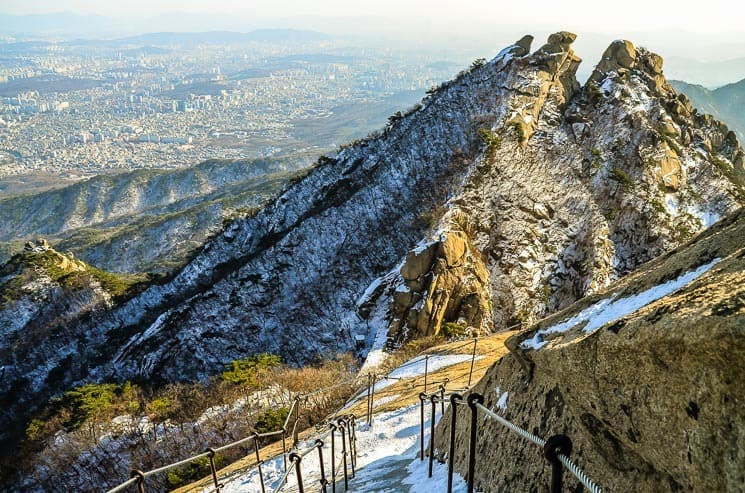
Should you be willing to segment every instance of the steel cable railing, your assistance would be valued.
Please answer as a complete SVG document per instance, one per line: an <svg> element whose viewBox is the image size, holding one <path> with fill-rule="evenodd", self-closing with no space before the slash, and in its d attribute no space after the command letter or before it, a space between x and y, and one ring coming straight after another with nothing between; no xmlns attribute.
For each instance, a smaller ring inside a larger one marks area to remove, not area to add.
<svg viewBox="0 0 745 493"><path fill-rule="evenodd" d="M484 405L484 397L477 393L471 393L465 403L462 394L452 393L446 397L444 385L439 391L431 394L420 393L420 460L424 461L424 437L425 401L431 402L430 440L429 449L429 477L432 477L434 454L434 424L437 402L443 406L446 401L451 402L451 415L448 458L448 473L447 492L451 493L453 488L454 461L458 412L458 407L466 403L471 411L467 482L467 493L473 493L475 485L476 447L478 428L478 416L479 411L521 437L531 442L543 450L543 456L552 466L550 489L551 493L559 493L563 486L563 468L567 468L590 493L602 493L602 489L568 457L572 450L571 438L561 434L552 436L547 440L527 431L501 416Z"/></svg>
<svg viewBox="0 0 745 493"><path fill-rule="evenodd" d="M256 433L233 442L214 448L209 448L203 453L144 472L136 469L132 470L128 480L107 491L107 493L117 493L125 491L135 485L140 493L145 493L145 483L147 478L190 463L201 458L209 458L212 483L217 493L223 485L219 483L214 458L217 453L252 442L256 457L256 464L262 493L266 492L262 468L264 462L260 455L259 439L282 436L282 451L284 466L283 481L278 482L275 491L284 486L293 468L288 466L288 460L294 465L300 484L302 480L298 467L302 457L317 447L311 447L304 455L289 451L297 449L301 401L307 402L310 397L347 385L354 385L363 376L358 374L355 378L315 390L309 393L296 396L281 429L264 433ZM330 425L331 435L332 488L335 493L336 476L342 468L345 481L345 489L348 489L348 465L354 478L356 463L356 435L353 416L339 418L336 425ZM423 355L425 364L424 385L425 392L429 384L447 384L450 379L429 383L429 357L449 353L467 346L473 346L469 375L469 386L474 372L481 369L474 369L478 338L474 338L459 345L428 352ZM367 391L368 395L367 420L372 426L372 419L375 395L375 384L380 379L403 380L407 378L387 375L378 376L374 374L367 374ZM342 455L339 460L339 467L335 467L334 454L334 430L340 431L342 440ZM422 363L422 356L398 367L397 370ZM286 441L288 437L292 437L292 448L288 450ZM444 386L441 385L440 397L444 399ZM319 460L323 461L321 449L323 445L319 447ZM364 386L362 391L355 395L360 398L364 391ZM338 417L337 412L332 417Z"/></svg>
<svg viewBox="0 0 745 493"><path fill-rule="evenodd" d="M211 477L214 489L218 493L223 485L219 483L214 458L217 453L251 442L256 455L256 466L262 493L266 493L266 486L264 482L262 467L263 461L260 455L260 449L259 440L263 438L281 437L285 472L285 476L292 471L287 462L289 458L286 440L288 436L292 438L292 445L293 449L297 448L300 417L301 401L306 401L311 397L345 385L353 385L357 378L337 383L314 391L310 393L296 396L281 429L275 431L253 434L233 442L214 448L208 448L205 452L144 472L137 469L133 469L128 480L107 491L107 493L121 493L136 485L138 493L144 493L147 478L191 463L201 458L209 458ZM349 421L349 417L343 417L339 419L345 422Z"/></svg>

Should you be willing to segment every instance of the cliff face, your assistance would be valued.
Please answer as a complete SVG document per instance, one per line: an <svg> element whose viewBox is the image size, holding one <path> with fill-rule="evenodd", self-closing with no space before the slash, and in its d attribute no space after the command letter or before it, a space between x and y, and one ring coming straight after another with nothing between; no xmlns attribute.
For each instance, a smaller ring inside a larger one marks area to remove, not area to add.
<svg viewBox="0 0 745 493"><path fill-rule="evenodd" d="M492 367L473 390L486 396L485 405L522 427L545 438L560 432L572 437L574 449L571 456L590 477L607 491L737 491L745 483L745 413L741 405L745 396L745 260L742 239L745 235L745 211L740 210L690 243L651 262L603 292L587 298L506 341L511 352ZM484 491L530 491L547 484L550 471L536 447L490 419L480 419L479 456L475 479ZM458 431L457 469L465 475L467 468L468 419L463 409ZM437 444L448 443L449 410L436 433Z"/></svg>
<svg viewBox="0 0 745 493"><path fill-rule="evenodd" d="M529 322L599 290L642 263L679 244L741 203L742 153L734 137L720 122L694 114L664 81L659 57L626 43L612 46L589 84L581 88L574 76L579 60L570 47L575 35L559 32L531 55L529 36L438 88L407 114L395 117L382 133L340 150L334 158L323 158L310 173L253 216L234 221L167 284L154 286L119 307L66 323L67 336L48 329L44 346L27 348L8 367L0 392L16 392L7 416L14 417L33 400L78 381L134 378L176 380L202 378L219 370L227 361L265 350L299 364L354 348L354 335L363 335L370 346L378 332L393 342L438 332L448 322L488 332L518 321ZM53 388L46 379L51 370L65 378Z"/></svg>

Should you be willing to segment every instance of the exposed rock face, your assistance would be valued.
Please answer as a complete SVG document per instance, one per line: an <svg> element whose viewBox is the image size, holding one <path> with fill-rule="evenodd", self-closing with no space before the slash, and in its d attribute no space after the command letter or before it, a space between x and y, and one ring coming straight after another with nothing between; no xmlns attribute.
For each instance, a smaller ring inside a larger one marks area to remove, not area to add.
<svg viewBox="0 0 745 493"><path fill-rule="evenodd" d="M613 72L617 73L632 69L636 63L636 50L634 46L630 41L624 40L616 40L605 50L600 61L592 74L590 79L596 82L600 82ZM655 61L648 65L656 73L661 73L661 58L655 54Z"/></svg>
<svg viewBox="0 0 745 493"><path fill-rule="evenodd" d="M485 329L489 328L490 314L488 287L489 273L483 261L470 245L466 234L459 231L450 231L439 240L420 247L409 253L400 269L400 274L403 281L394 291L390 308L391 324L389 338L395 343L400 343L414 336L425 336L438 334L444 321L454 321L473 329Z"/></svg>
<svg viewBox="0 0 745 493"><path fill-rule="evenodd" d="M691 235L743 203L736 164L743 154L735 138L717 120L690 114L656 69L657 58L641 48L635 50L633 67L610 71L581 88L574 75L579 60L571 49L572 34L558 33L532 55L528 53L529 36L502 51L495 59L450 81L375 137L340 150L334 158L324 158L306 178L289 187L271 204L252 216L237 220L211 242L169 283L152 287L118 308L66 324L66 334L51 332L43 345L17 355L0 387L4 395L19 387L5 420L61 387L85 380L142 378L170 380L204 378L221 369L225 362L265 350L298 364L353 349L359 333L371 344L377 332L391 327L394 340L439 332L443 323L458 322L484 331L521 322L528 323L599 290L646 261L687 241ZM65 376L55 388L46 378L51 371ZM671 125L676 133L660 134L661 125Z"/></svg>
<svg viewBox="0 0 745 493"><path fill-rule="evenodd" d="M512 352L500 360L473 389L486 397L485 405L522 427L542 437L565 433L573 439L575 462L606 491L738 491L745 482L745 411L742 404L745 399L745 252L742 241L745 236L745 210L741 210L674 253L660 257L602 293L581 301L507 341ZM483 492L540 490L549 480L550 471L535 445L515 435L492 420L480 420L476 484ZM544 346L536 350L526 348L537 333L565 322L589 307L611 297L624 304L645 292L651 303L587 333L587 322L544 336ZM468 413L461 409L456 460L458 472L467 473ZM656 301L650 290L688 275L689 279L679 289ZM449 411L436 431L435 444L443 451L449 432ZM506 391L506 410L494 407ZM577 487L573 477L567 489ZM709 271L701 267L713 263Z"/></svg>

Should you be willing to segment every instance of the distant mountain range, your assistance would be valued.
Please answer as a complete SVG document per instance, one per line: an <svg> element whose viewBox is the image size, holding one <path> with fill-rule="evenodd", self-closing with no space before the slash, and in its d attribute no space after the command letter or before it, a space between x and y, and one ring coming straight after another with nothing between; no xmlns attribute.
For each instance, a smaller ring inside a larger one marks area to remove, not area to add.
<svg viewBox="0 0 745 493"><path fill-rule="evenodd" d="M674 78L680 80L694 81L697 83L709 88L716 88L730 83L745 78L745 57L740 57L729 59L709 62L683 57L670 56L665 58L665 70L667 74L674 74Z"/></svg>
<svg viewBox="0 0 745 493"><path fill-rule="evenodd" d="M745 141L745 79L738 82L726 85L713 90L708 89L700 85L692 84L683 81L675 80L670 81L671 85L679 92L683 93L690 98L694 106L703 112L711 114L729 125L737 134L740 141Z"/></svg>
<svg viewBox="0 0 745 493"><path fill-rule="evenodd" d="M236 22L232 24L210 22L210 16L202 17L202 23L194 16L179 14L147 18L135 32L147 32L147 34L126 36L134 31L125 20L102 16L62 12L49 14L19 15L0 14L0 35L15 36L45 36L49 37L113 39L114 42L145 45L199 44L229 44L249 42L310 42L330 39L329 35L315 31L300 29L257 29L244 22ZM23 42L23 48L32 48L36 41ZM216 29L216 25L229 26L229 29ZM80 43L81 39L75 39L73 43Z"/></svg>
<svg viewBox="0 0 745 493"><path fill-rule="evenodd" d="M249 42L310 42L326 40L332 37L321 32L291 29L260 29L248 32L219 31L201 32L157 32L122 38L115 41L140 45L173 45L178 44L182 45L211 44L233 44Z"/></svg>

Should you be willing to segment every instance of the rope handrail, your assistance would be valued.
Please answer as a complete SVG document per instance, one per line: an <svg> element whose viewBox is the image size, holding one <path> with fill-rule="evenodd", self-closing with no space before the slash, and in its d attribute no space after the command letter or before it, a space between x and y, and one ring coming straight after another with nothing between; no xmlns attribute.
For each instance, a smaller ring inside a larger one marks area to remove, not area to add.
<svg viewBox="0 0 745 493"><path fill-rule="evenodd" d="M203 452L203 453L190 457L174 463L168 464L152 470L144 472L144 477L148 477L189 463L200 458L209 457L210 452Z"/></svg>
<svg viewBox="0 0 745 493"><path fill-rule="evenodd" d="M476 403L476 407L483 411L488 416L496 420L501 424L520 436L532 442L540 447L544 447L547 441L523 429L500 416L482 404Z"/></svg>
<svg viewBox="0 0 745 493"><path fill-rule="evenodd" d="M495 420L519 436L544 449L545 456L554 466L552 485L552 491L554 490L553 483L557 478L557 469L552 458L554 458L570 471L591 493L602 493L602 489L592 481L588 475L566 455L571 451L571 441L565 435L556 435L546 440L520 427L483 405L483 397L479 394L471 394L468 400L469 406L473 405L473 409L481 410L485 415ZM558 472L558 478L559 490L561 486L561 470L559 465ZM469 473L469 486L470 488L473 474ZM472 419L472 430L475 430L475 424ZM561 447L568 442L568 447ZM473 454L474 441L471 446ZM472 464L469 469L473 468Z"/></svg>
<svg viewBox="0 0 745 493"><path fill-rule="evenodd" d="M108 491L107 493L118 493L125 490L127 488L136 484L139 480L138 476L133 476L133 477Z"/></svg>
<svg viewBox="0 0 745 493"><path fill-rule="evenodd" d="M591 493L602 493L602 489L592 481L586 473L580 469L576 464L563 454L557 454L558 458L562 463Z"/></svg>
<svg viewBox="0 0 745 493"><path fill-rule="evenodd" d="M288 467L283 474L280 479L274 486L274 491L278 491L286 484L289 477L289 474L294 470L290 467ZM292 459L291 462L295 462Z"/></svg>

